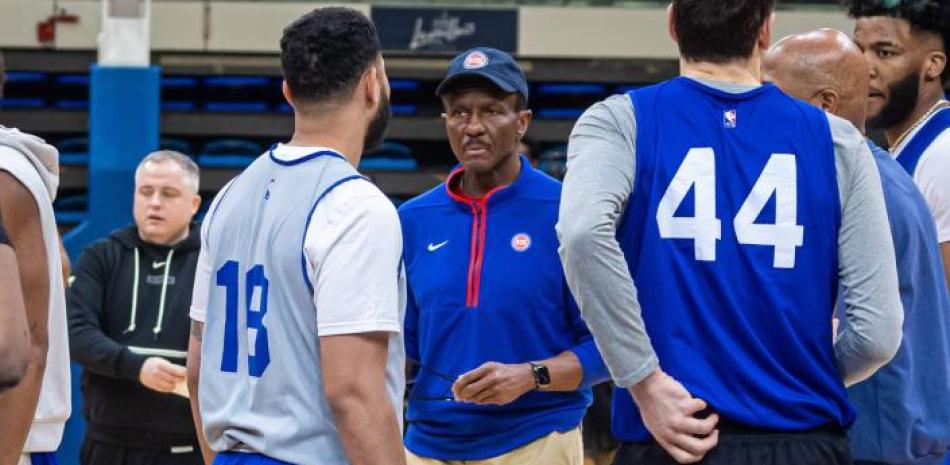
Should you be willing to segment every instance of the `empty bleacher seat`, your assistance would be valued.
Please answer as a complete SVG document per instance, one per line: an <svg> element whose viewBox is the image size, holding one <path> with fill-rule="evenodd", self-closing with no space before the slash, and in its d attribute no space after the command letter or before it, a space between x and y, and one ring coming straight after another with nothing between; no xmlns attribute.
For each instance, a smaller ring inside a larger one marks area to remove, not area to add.
<svg viewBox="0 0 950 465"><path fill-rule="evenodd" d="M55 144L59 152L59 159L60 165L67 166L87 166L89 162L89 141L87 137L76 137L63 140Z"/></svg>
<svg viewBox="0 0 950 465"><path fill-rule="evenodd" d="M175 138L163 137L159 141L159 150L171 150L190 156L194 156L194 150L191 144L184 140Z"/></svg>
<svg viewBox="0 0 950 465"><path fill-rule="evenodd" d="M206 111L217 112L264 112L268 110L271 91L271 79L266 77L244 76L205 77L203 93L205 100L203 107Z"/></svg>
<svg viewBox="0 0 950 465"><path fill-rule="evenodd" d="M536 110L537 116L542 119L577 119L589 106L606 97L607 92L606 86L599 84L580 83L574 84L559 84L543 84L538 86L534 94L533 106Z"/></svg>
<svg viewBox="0 0 950 465"><path fill-rule="evenodd" d="M54 202L54 212L57 224L64 225L74 225L80 223L87 218L87 213L88 198L84 195L73 195L61 197Z"/></svg>
<svg viewBox="0 0 950 465"><path fill-rule="evenodd" d="M421 89L422 85L420 81L408 79L392 79L389 81L390 87L390 98L392 114L396 116L415 116L418 112L419 106L419 102L422 97ZM426 98L431 99L431 95L427 95Z"/></svg>
<svg viewBox="0 0 950 465"><path fill-rule="evenodd" d="M198 89L198 82L197 78L191 77L176 77L162 77L161 82L161 109L167 111L190 111L195 109L199 94Z"/></svg>
<svg viewBox="0 0 950 465"><path fill-rule="evenodd" d="M4 97L0 102L0 106L10 109L15 108L43 108L46 104L46 98L49 92L48 77L47 73L37 72L20 72L12 71L6 73Z"/></svg>
<svg viewBox="0 0 950 465"><path fill-rule="evenodd" d="M89 103L89 76L86 74L69 74L57 76L54 80L55 84L55 95L56 97L55 106L60 109L75 110L84 110L88 109Z"/></svg>
<svg viewBox="0 0 950 465"><path fill-rule="evenodd" d="M361 170L380 171L409 171L417 169L418 165L412 154L411 150L408 146L395 142L385 142L379 149L365 154L361 157L361 161L359 167Z"/></svg>
<svg viewBox="0 0 950 465"><path fill-rule="evenodd" d="M197 157L198 166L205 168L243 169L253 162L263 151L263 148L258 144L250 141L239 139L220 139L207 144L202 148Z"/></svg>

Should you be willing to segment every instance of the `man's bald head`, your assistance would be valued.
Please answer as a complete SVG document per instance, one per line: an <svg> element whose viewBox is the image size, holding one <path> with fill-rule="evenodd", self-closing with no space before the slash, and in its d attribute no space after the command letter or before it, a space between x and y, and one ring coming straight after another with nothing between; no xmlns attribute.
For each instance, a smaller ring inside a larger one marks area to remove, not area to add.
<svg viewBox="0 0 950 465"><path fill-rule="evenodd" d="M866 119L869 78L866 62L860 50L846 34L829 28L815 31L789 36L776 43L765 55L763 61L763 72L765 79L771 81L789 94L851 121L857 128L863 131Z"/></svg>

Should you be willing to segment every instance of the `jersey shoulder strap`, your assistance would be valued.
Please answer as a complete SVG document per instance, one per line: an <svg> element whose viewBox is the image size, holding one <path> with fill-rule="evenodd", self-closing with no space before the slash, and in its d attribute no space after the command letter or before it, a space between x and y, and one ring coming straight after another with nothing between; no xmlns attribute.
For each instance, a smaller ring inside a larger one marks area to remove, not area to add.
<svg viewBox="0 0 950 465"><path fill-rule="evenodd" d="M913 175L917 165L924 153L930 145L942 132L950 127L950 107L939 111L925 124L900 153L897 160L904 168L907 172Z"/></svg>

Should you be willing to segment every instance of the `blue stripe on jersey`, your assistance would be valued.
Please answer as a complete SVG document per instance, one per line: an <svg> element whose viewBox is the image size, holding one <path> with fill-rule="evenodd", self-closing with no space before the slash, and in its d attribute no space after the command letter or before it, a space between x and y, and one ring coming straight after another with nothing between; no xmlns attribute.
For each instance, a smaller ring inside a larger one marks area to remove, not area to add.
<svg viewBox="0 0 950 465"><path fill-rule="evenodd" d="M351 176L345 177L331 184L317 199L312 206L308 214L301 242L301 268L305 283L310 291L311 295L314 293L313 285L309 278L307 271L306 258L304 247L308 230L312 217L317 206L324 198L327 195L337 187L342 184L357 179L367 179L359 175L353 175Z"/></svg>
<svg viewBox="0 0 950 465"><path fill-rule="evenodd" d="M829 423L848 425L854 417L838 372L832 344L831 321L837 287L837 240L840 218L834 150L828 120L822 112L785 95L770 84L742 93L729 93L686 78L680 78L631 92L637 122L635 186L617 236L637 287L645 324L663 369L724 418L753 427L793 431L810 429ZM630 396L621 390L614 398L613 432L621 441L642 442L650 437Z"/></svg>
<svg viewBox="0 0 950 465"><path fill-rule="evenodd" d="M213 465L292 465L290 463L271 458L261 454L253 453L231 452L221 452L216 455Z"/></svg>
<svg viewBox="0 0 950 465"><path fill-rule="evenodd" d="M324 156L330 156L342 159L342 160L346 161L345 157L333 151L327 150L318 151L292 160L281 160L274 155L274 150L277 146L276 144L267 152L271 160L276 163L283 166L291 166L306 162L313 159Z"/></svg>
<svg viewBox="0 0 950 465"><path fill-rule="evenodd" d="M907 172L913 175L920 160L924 153L938 136L945 130L950 128L950 108L946 108L936 113L918 132L900 153L897 160L904 168Z"/></svg>
<svg viewBox="0 0 950 465"><path fill-rule="evenodd" d="M43 452L41 453L31 453L30 456L31 465L58 465L58 461L54 452Z"/></svg>

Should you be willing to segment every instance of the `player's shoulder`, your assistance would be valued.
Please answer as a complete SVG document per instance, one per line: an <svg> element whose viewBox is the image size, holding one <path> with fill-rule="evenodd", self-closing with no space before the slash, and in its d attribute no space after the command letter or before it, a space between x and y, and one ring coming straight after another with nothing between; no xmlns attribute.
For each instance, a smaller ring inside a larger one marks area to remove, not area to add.
<svg viewBox="0 0 950 465"><path fill-rule="evenodd" d="M948 183L950 186L950 127L947 127L938 135L924 151L919 161L915 170L915 177L932 178L942 183Z"/></svg>
<svg viewBox="0 0 950 465"><path fill-rule="evenodd" d="M353 177L345 180L334 186L327 193L318 207L326 211L331 211L341 217L354 217L363 214L378 214L396 217L396 210L394 204L375 184L363 177Z"/></svg>

